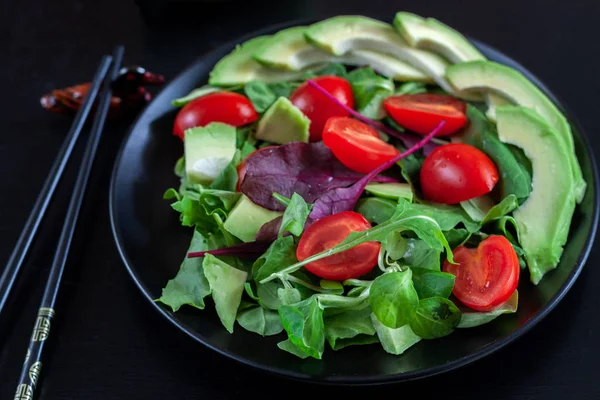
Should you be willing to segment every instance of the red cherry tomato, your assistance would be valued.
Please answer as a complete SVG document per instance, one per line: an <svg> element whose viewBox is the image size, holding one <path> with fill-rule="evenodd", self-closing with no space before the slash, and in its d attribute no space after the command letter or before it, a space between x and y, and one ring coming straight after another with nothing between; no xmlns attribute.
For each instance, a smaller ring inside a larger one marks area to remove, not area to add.
<svg viewBox="0 0 600 400"><path fill-rule="evenodd" d="M204 126L212 122L221 122L238 127L249 124L257 120L259 116L249 99L240 94L232 92L217 92L203 96L192 101L185 105L178 113L176 117L173 130L173 134L179 137L183 140L185 130L193 127Z"/></svg>
<svg viewBox="0 0 600 400"><path fill-rule="evenodd" d="M331 117L338 116L349 116L349 113L329 99L315 88L304 82L290 95L290 101L308 117L311 121L309 130L310 134L310 141L320 141L325 122ZM322 76L311 79L339 101L350 108L354 108L354 99L352 89L348 81L342 78L335 76Z"/></svg>
<svg viewBox="0 0 600 400"><path fill-rule="evenodd" d="M390 117L404 127L416 133L424 135L429 133L444 119L446 122L437 136L447 136L453 134L464 126L467 122L466 111L466 103L453 97L447 95L433 94L414 94L410 95L389 96L384 102L383 105Z"/></svg>
<svg viewBox="0 0 600 400"><path fill-rule="evenodd" d="M517 287L520 274L520 269L518 257L510 242L503 236L490 236L482 241L476 249L472 249L461 246L453 250L454 261L459 264L450 264L447 260L444 264L442 271L456 275L453 293L463 304L477 311L489 311L506 302L512 295Z"/></svg>
<svg viewBox="0 0 600 400"><path fill-rule="evenodd" d="M256 150L251 153L245 158L244 158L238 166L237 169L238 176L238 180L236 186L236 190L237 192L241 192L241 185L244 178L245 177L247 168L246 167L246 160L258 152L269 148L274 148L278 146L272 145L270 146L266 146L262 148Z"/></svg>
<svg viewBox="0 0 600 400"><path fill-rule="evenodd" d="M323 131L322 138L325 145L331 150L338 160L347 167L357 172L367 174L382 164L399 154L399 151L393 146L388 144L382 140L376 130L365 123L349 117L332 117L327 120Z"/></svg>
<svg viewBox="0 0 600 400"><path fill-rule="evenodd" d="M359 213L348 211L324 217L311 224L306 230L300 239L296 253L298 260L302 261L311 256L333 247L341 242L352 232L364 231L371 228L371 224ZM310 272L324 279L335 280L343 280L357 278L371 271L376 266L381 244L377 242L366 242L350 249L308 264L304 267Z"/></svg>
<svg viewBox="0 0 600 400"><path fill-rule="evenodd" d="M435 202L447 204L454 204L474 198L490 192L499 180L498 169L485 153L470 145L457 143L444 145L436 148L426 157L421 168L420 175L421 188L425 198Z"/></svg>

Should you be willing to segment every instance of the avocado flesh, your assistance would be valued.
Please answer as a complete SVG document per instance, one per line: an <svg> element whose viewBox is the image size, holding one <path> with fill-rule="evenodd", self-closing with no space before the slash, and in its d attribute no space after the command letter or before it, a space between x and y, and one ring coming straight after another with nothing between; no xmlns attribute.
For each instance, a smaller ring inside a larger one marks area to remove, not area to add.
<svg viewBox="0 0 600 400"><path fill-rule="evenodd" d="M574 151L574 145L570 127L566 119L554 104L531 82L519 72L509 67L490 61L473 61L456 64L448 68L446 76L451 84L459 91L476 90L486 90L498 93L518 105L530 108L536 111L557 133L569 155L569 160L573 173L577 203L582 201L586 188L586 183L583 178L581 169Z"/></svg>
<svg viewBox="0 0 600 400"><path fill-rule="evenodd" d="M236 150L236 131L235 127L223 123L215 122L202 127L198 127L187 129L184 134L184 154L186 173L187 178L192 182L203 184L209 184L224 170L234 157Z"/></svg>
<svg viewBox="0 0 600 400"><path fill-rule="evenodd" d="M369 50L390 55L418 69L430 77L444 90L449 93L454 93L455 89L446 81L445 76L446 68L450 65L445 59L438 55L410 47L406 41L400 36L392 26L383 22L363 16L338 16L319 22L308 27L305 34L307 40L316 46L336 56L341 56L355 50ZM464 97L470 94L463 94Z"/></svg>
<svg viewBox="0 0 600 400"><path fill-rule="evenodd" d="M394 21L394 25L403 38L412 46L422 49L430 50L443 56L453 63L476 60L486 60L485 56L462 35L444 24L432 18L425 19L412 13L404 12L398 12L395 17Z"/></svg>
<svg viewBox="0 0 600 400"><path fill-rule="evenodd" d="M366 50L350 52L342 56L335 56L307 42L304 34L307 28L302 26L291 28L281 31L270 38L260 47L258 52L252 57L259 63L267 67L287 71L301 71L316 64L333 63L341 63L353 66L369 65L377 72L389 78L400 81L416 81L432 83L432 79L417 69L389 55Z"/></svg>
<svg viewBox="0 0 600 400"><path fill-rule="evenodd" d="M258 124L256 132L256 138L278 144L284 144L292 142L308 142L310 121L306 116L285 97L279 97L270 107L265 113Z"/></svg>
<svg viewBox="0 0 600 400"><path fill-rule="evenodd" d="M395 27L401 35L411 46L425 50L429 50L442 56L448 60L453 64L470 61L483 60L487 58L465 37L459 32L435 19L431 18L426 19L414 14L406 12L398 12L395 17L394 22ZM473 101L485 101L490 109L494 110L496 106L506 105L502 98L489 94L481 95L472 91L471 93L461 94L465 99ZM491 115L494 115L493 110Z"/></svg>
<svg viewBox="0 0 600 400"><path fill-rule="evenodd" d="M283 212L272 211L262 207L252 202L246 195L242 195L230 212L223 225L224 229L244 242L250 242L254 241L256 235L262 226L266 223L282 215Z"/></svg>
<svg viewBox="0 0 600 400"><path fill-rule="evenodd" d="M365 191L375 196L395 200L399 200L400 198L404 198L410 201L414 200L413 199L413 194L412 187L407 183L370 183L365 187Z"/></svg>
<svg viewBox="0 0 600 400"><path fill-rule="evenodd" d="M259 80L267 83L276 82L283 82L301 79L304 74L302 71L294 72L280 71L263 67L251 57L269 40L269 36L261 36L250 40L238 46L232 52L221 59L214 67L209 76L209 84L215 86L225 86L244 85L250 81L255 80Z"/></svg>
<svg viewBox="0 0 600 400"><path fill-rule="evenodd" d="M533 189L528 199L513 212L520 234L520 243L525 253L532 283L537 284L547 272L555 268L560 260L567 238L575 206L575 186L570 162L570 156L559 133L542 119L538 113L525 107L513 106L505 106L497 108L497 123L499 139L521 148L531 161L533 170L532 183Z"/></svg>

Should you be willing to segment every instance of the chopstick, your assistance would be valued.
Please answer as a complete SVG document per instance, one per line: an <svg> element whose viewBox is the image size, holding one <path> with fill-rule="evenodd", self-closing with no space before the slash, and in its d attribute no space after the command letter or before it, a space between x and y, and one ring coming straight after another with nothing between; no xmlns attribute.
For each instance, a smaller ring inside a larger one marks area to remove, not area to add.
<svg viewBox="0 0 600 400"><path fill-rule="evenodd" d="M109 109L112 93L111 85L118 75L125 49L119 45L114 51L112 57L112 65L109 75L105 77L103 90L100 98L91 130L86 146L64 222L39 309L37 318L35 322L16 391L15 398L32 398L40 377L44 346L51 332L51 322L55 314L55 305L72 240L96 153Z"/></svg>
<svg viewBox="0 0 600 400"><path fill-rule="evenodd" d="M91 110L98 92L102 85L108 72L113 57L105 55L98 66L86 97L81 107L76 114L74 121L45 182L15 246L0 278L0 316L4 315L3 310L7 303L13 286L16 281L31 245L54 194L56 188L63 174L70 157Z"/></svg>

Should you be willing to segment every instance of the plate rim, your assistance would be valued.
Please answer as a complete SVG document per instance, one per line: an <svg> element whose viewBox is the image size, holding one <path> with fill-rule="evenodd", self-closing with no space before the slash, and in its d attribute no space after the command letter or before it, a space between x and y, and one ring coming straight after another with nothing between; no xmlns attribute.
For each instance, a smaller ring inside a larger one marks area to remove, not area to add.
<svg viewBox="0 0 600 400"><path fill-rule="evenodd" d="M369 386L419 380L455 370L489 356L518 339L529 331L550 313L569 291L577 279L586 264L595 242L600 214L600 182L596 158L588 137L576 114L546 85L514 58L486 43L467 35L468 39L478 47L482 46L508 58L535 80L534 84L544 92L566 116L568 121L579 133L584 149L588 156L592 173L594 199L591 231L585 241L583 250L576 261L574 267L554 296L533 316L520 327L500 339L493 342L476 352L435 367L379 377L335 377L315 378L278 367L258 363L211 344L198 333L180 322L175 315L155 302L146 286L136 272L124 249L123 240L117 227L118 219L115 211L117 176L126 145L135 128L144 117L152 101L142 109L123 137L116 157L113 163L108 194L109 216L111 228L115 245L128 274L143 296L163 318L194 341L237 363L254 368L272 375L294 380L324 385L354 385ZM313 23L325 19L325 17L293 20L270 25L247 33L224 43L209 51L203 53L176 74L157 94L155 98L168 88L170 84L193 69L204 59L227 48L233 49L237 44L258 36L290 27Z"/></svg>

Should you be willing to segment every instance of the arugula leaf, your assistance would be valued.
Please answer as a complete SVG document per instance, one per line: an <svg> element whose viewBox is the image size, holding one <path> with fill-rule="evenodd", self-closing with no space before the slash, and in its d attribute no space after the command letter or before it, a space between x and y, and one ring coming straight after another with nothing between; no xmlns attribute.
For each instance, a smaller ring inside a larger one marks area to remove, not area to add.
<svg viewBox="0 0 600 400"><path fill-rule="evenodd" d="M274 241L269 248L253 265L253 276L256 281L260 281L274 273L278 272L284 268L297 262L296 253L296 245L292 236L284 236Z"/></svg>
<svg viewBox="0 0 600 400"><path fill-rule="evenodd" d="M355 209L359 213L364 216L366 220L372 224L380 224L390 219L396 210L397 202L388 199L384 199L377 197L368 197L359 200Z"/></svg>
<svg viewBox="0 0 600 400"><path fill-rule="evenodd" d="M423 240L411 238L406 239L407 250L402 259L404 262L412 267L418 267L430 270L438 271L441 269L440 262L441 251L432 248L425 242Z"/></svg>
<svg viewBox="0 0 600 400"><path fill-rule="evenodd" d="M283 326L278 315L277 311L267 310L259 306L257 306L252 308L246 309L238 313L237 317L237 321L241 326L247 330L258 334L262 336L270 336L278 334L283 331Z"/></svg>
<svg viewBox="0 0 600 400"><path fill-rule="evenodd" d="M529 197L532 188L531 183L531 176L523 165L518 162L513 153L498 137L495 125L489 121L485 115L474 106L469 105L467 109L467 116L470 122L468 128L462 132L462 141L475 147L487 154L497 167L500 175L500 181L497 185L503 198L513 193L517 198L520 205Z"/></svg>
<svg viewBox="0 0 600 400"><path fill-rule="evenodd" d="M312 209L301 196L294 192L290 201L282 217L279 233L279 237L282 237L285 232L289 232L298 237L302 234L307 219Z"/></svg>
<svg viewBox="0 0 600 400"><path fill-rule="evenodd" d="M400 229L414 232L418 237L426 242L430 247L441 251L446 250L446 256L449 261L453 263L452 252L438 224L433 218L426 216L420 214L418 210L414 208L412 204L401 198L394 214L388 221L361 232L353 232L345 239L337 245L329 249L314 255L271 274L267 277L261 280L262 283L293 272L305 265L318 260L349 249L365 242L374 241L383 242L389 233Z"/></svg>
<svg viewBox="0 0 600 400"><path fill-rule="evenodd" d="M398 260L404 256L408 250L408 244L406 239L402 237L400 231L394 231L389 233L385 239L382 244L387 256L394 260Z"/></svg>
<svg viewBox="0 0 600 400"><path fill-rule="evenodd" d="M415 318L410 323L410 327L415 334L424 339L434 339L449 335L456 328L460 321L461 317L461 312L452 301L439 296L437 297L431 297L420 300Z"/></svg>
<svg viewBox="0 0 600 400"><path fill-rule="evenodd" d="M518 307L518 292L516 289L515 291L508 301L491 311L487 312L483 312L463 311L460 322L456 328L470 328L479 326L490 322L502 314L515 313Z"/></svg>
<svg viewBox="0 0 600 400"><path fill-rule="evenodd" d="M263 113L276 101L277 97L276 95L267 84L261 81L249 81L244 88L244 92L246 96L252 103L255 109L259 113Z"/></svg>
<svg viewBox="0 0 600 400"><path fill-rule="evenodd" d="M375 73L371 67L365 67L354 70L347 75L347 79L351 86L354 95L356 111L371 119L380 119L384 117L385 113L382 107L383 100L393 94L394 88L394 82L390 79L381 76Z"/></svg>
<svg viewBox="0 0 600 400"><path fill-rule="evenodd" d="M377 342L378 338L374 336L376 332L370 317L371 311L368 307L360 310L345 311L335 315L324 318L325 334L325 338L333 350L338 350L351 345L362 344L368 344Z"/></svg>
<svg viewBox="0 0 600 400"><path fill-rule="evenodd" d="M479 222L481 226L482 226L494 220L498 219L519 207L518 201L515 195L511 194L506 197L498 204L494 204L493 200L488 196L483 196L469 200L470 201L461 202L460 204L468 215L475 221Z"/></svg>
<svg viewBox="0 0 600 400"><path fill-rule="evenodd" d="M443 232L451 248L455 248L463 244L470 238L471 234L467 230L462 228L454 229Z"/></svg>
<svg viewBox="0 0 600 400"><path fill-rule="evenodd" d="M407 182L411 185L414 194L416 198L422 198L422 194L420 190L420 171L425 158L423 150L419 150L401 159L398 163L400 166L402 175ZM406 150L403 146L397 146L401 152Z"/></svg>
<svg viewBox="0 0 600 400"><path fill-rule="evenodd" d="M289 340L301 351L316 359L321 359L324 350L325 334L325 330L323 318L323 310L320 306L315 296L311 297L299 303L292 305L284 305L279 308L279 314L284 328L288 335Z"/></svg>
<svg viewBox="0 0 600 400"><path fill-rule="evenodd" d="M232 334L233 328L237 314L248 273L235 268L213 256L208 253L204 258L202 265L207 279L211 289L211 294L214 301L217 313L224 327Z"/></svg>
<svg viewBox="0 0 600 400"><path fill-rule="evenodd" d="M469 232L475 232L480 229L480 225L476 222L472 220L469 216L460 206L439 204L429 202L427 203L410 203L410 208L415 212L434 219L440 227L442 231L447 231L452 229L462 223ZM396 210L397 203L392 200L370 197L365 199L361 199L357 204L357 212L361 213L369 222L379 224L389 220Z"/></svg>
<svg viewBox="0 0 600 400"><path fill-rule="evenodd" d="M511 194L506 197L498 204L491 208L484 218L481 223L483 225L500 218L508 214L514 210L519 207L518 201L516 196Z"/></svg>
<svg viewBox="0 0 600 400"><path fill-rule="evenodd" d="M462 223L469 232L477 232L480 228L479 224L472 220L469 216L460 206L431 203L426 203L420 204L414 203L413 206L415 211L432 218L439 224L441 230L446 231L455 228L458 224Z"/></svg>
<svg viewBox="0 0 600 400"><path fill-rule="evenodd" d="M211 292L209 283L205 276L202 266L202 258L189 258L185 257L175 278L168 281L167 285L163 288L161 297L155 301L160 302L170 307L174 312L178 311L181 306L188 305L203 310L205 306L204 297L208 296ZM198 232L194 232L188 252L208 250L206 239Z"/></svg>
<svg viewBox="0 0 600 400"><path fill-rule="evenodd" d="M399 328L393 329L386 326L380 322L374 314L371 314L371 320L384 350L390 354L397 355L403 354L406 350L421 340L411 329L409 325L405 325Z"/></svg>
<svg viewBox="0 0 600 400"><path fill-rule="evenodd" d="M381 323L390 328L395 329L400 327L410 322L415 316L419 303L418 295L413 285L412 276L412 271L408 269L403 272L396 272L386 273L376 278L371 286L369 296L369 303L373 312Z"/></svg>
<svg viewBox="0 0 600 400"><path fill-rule="evenodd" d="M439 297L448 298L452 292L454 286L455 278L453 274L414 267L410 267L413 273L412 278L415 289L420 299L439 296Z"/></svg>

